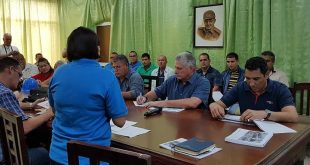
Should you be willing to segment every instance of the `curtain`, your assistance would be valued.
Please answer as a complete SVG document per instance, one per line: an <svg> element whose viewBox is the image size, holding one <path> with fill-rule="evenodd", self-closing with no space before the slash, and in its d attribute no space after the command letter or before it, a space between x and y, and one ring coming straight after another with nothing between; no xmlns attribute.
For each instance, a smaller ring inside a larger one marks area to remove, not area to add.
<svg viewBox="0 0 310 165"><path fill-rule="evenodd" d="M58 12L60 16L59 20L60 28L60 34L61 38L60 41L61 49L65 48L67 39L71 32L76 28L80 26L91 28L93 30L95 30L96 26L102 23L111 21L111 12L112 4L115 3L115 0L58 0Z"/></svg>
<svg viewBox="0 0 310 165"><path fill-rule="evenodd" d="M53 64L60 57L59 32L59 16L57 11L58 6L56 0L0 0L0 24L1 24L0 28L1 38L4 33L12 33L12 45L17 46L19 50L25 57L29 63L35 63L35 54L39 52Z"/></svg>
<svg viewBox="0 0 310 165"><path fill-rule="evenodd" d="M246 60L251 57L260 55L261 51L270 50L276 54L276 62L275 67L282 70L287 73L291 84L295 81L300 82L310 82L310 59L307 54L310 48L310 21L309 12L310 1L306 0L168 0L117 0L113 6L111 18L112 22L111 50L122 53L126 55L131 50L135 50L139 53L147 52L151 54L153 62L156 62L156 57L161 54L168 56L168 65L174 66L174 59L176 54L183 51L192 51L196 57L202 52L206 52L210 54L211 60L211 65L221 71L225 69L225 58L227 53L232 52L239 54L240 59L239 66L244 67ZM223 3L225 8L224 48L193 48L193 6Z"/></svg>

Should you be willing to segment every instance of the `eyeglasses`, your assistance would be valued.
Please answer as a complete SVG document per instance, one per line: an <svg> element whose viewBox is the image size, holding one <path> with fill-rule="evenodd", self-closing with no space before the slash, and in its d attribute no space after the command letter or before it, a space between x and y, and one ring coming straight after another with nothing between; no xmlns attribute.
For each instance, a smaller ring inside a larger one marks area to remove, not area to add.
<svg viewBox="0 0 310 165"><path fill-rule="evenodd" d="M24 75L16 69L14 68L13 70L18 73L19 78L20 78Z"/></svg>

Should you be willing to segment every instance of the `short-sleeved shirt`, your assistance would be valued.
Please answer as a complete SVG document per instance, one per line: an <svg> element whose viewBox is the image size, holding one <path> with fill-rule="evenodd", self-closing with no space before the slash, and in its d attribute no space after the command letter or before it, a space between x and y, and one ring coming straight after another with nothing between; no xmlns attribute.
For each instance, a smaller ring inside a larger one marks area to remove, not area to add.
<svg viewBox="0 0 310 165"><path fill-rule="evenodd" d="M203 77L207 78L209 80L211 87L211 89L214 85L215 84L219 84L221 80L221 75L219 71L214 68L210 66L207 71L205 75L202 70L203 69L198 69L196 72Z"/></svg>
<svg viewBox="0 0 310 165"><path fill-rule="evenodd" d="M133 99L139 96L139 95L144 93L144 85L143 80L139 74L131 71L129 70L125 77L125 78L121 83L119 77L118 79L119 85L122 92L130 92L131 96Z"/></svg>
<svg viewBox="0 0 310 165"><path fill-rule="evenodd" d="M273 81L268 79L267 82L267 87L264 93L258 96L257 96L251 91L249 86L248 85L245 81L240 83L239 83L228 92L221 98L221 101L228 107L232 105L237 102L239 103L240 107L240 112L242 113L248 109L257 110L263 110L267 109L271 111L277 112L281 111L282 108L286 106L294 106L294 101L292 96L288 88L283 84L276 81Z"/></svg>
<svg viewBox="0 0 310 165"><path fill-rule="evenodd" d="M35 75L31 77L37 80L40 80L42 82L48 79L53 76L54 71L50 71L46 73L40 73L36 75Z"/></svg>
<svg viewBox="0 0 310 165"><path fill-rule="evenodd" d="M3 43L0 47L0 56L3 55L8 55L10 52L15 51L19 51L17 47L15 46L4 46Z"/></svg>
<svg viewBox="0 0 310 165"><path fill-rule="evenodd" d="M68 164L67 157L67 142L71 140L77 140L93 144L104 146L109 146L111 139L110 119L118 118L127 115L128 111L121 94L120 88L116 85L118 83L114 74L109 71L102 69L97 61L88 59L81 59L79 60L75 60L57 69L51 80L49 87L49 102L51 106L55 111L55 114L52 126L52 140L50 150L50 158L55 161L62 164ZM87 164L87 159L80 160L80 164Z"/></svg>
<svg viewBox="0 0 310 165"><path fill-rule="evenodd" d="M224 94L227 92L228 92L228 88L230 79L233 72L231 70L227 70L225 71L221 74L221 81L219 81L219 84L214 83L217 85L221 87L223 95ZM238 75L237 83L242 82L245 80L244 72L246 72L238 66L238 70L237 68L238 73L239 77Z"/></svg>
<svg viewBox="0 0 310 165"><path fill-rule="evenodd" d="M137 70L137 72L141 75L143 75L150 76L153 70L154 70L158 67L157 66L151 63L149 67L148 69L147 67L146 71L143 65L141 65Z"/></svg>
<svg viewBox="0 0 310 165"><path fill-rule="evenodd" d="M130 63L129 66L131 70L131 71L136 72L137 70L142 64L140 61L135 62L137 63Z"/></svg>
<svg viewBox="0 0 310 165"><path fill-rule="evenodd" d="M276 69L274 69L271 73L270 71L269 78L271 80L272 80L280 82L284 84L288 87L289 87L288 77L286 75L283 71Z"/></svg>
<svg viewBox="0 0 310 165"><path fill-rule="evenodd" d="M208 105L208 98L210 90L210 84L208 80L202 77L196 73L194 73L191 77L184 85L182 81L181 81L177 79L175 75L168 78L162 85L158 87L154 90L158 98L160 98L164 101L167 97L168 99L169 100L174 100L188 98L195 97L199 98L202 102L202 109L203 107Z"/></svg>

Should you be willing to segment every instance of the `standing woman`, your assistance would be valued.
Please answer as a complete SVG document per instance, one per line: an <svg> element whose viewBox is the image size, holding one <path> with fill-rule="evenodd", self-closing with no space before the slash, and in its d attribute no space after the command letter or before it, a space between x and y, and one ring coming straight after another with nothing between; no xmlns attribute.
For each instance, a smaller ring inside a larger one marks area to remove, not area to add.
<svg viewBox="0 0 310 165"><path fill-rule="evenodd" d="M44 58L40 58L38 61L38 68L40 73L36 75L35 75L31 77L39 81L40 86L45 87L47 87L49 84L51 78L54 72L54 70L51 66L48 60Z"/></svg>
<svg viewBox="0 0 310 165"><path fill-rule="evenodd" d="M79 27L72 32L68 38L67 43L67 56L69 63L57 69L51 80L49 87L49 102L55 113L55 117L52 125L53 129L52 134L52 140L50 148L50 152L51 164L68 164L67 155L67 142L71 140L77 140L104 146L110 146L111 138L110 118L117 126L122 127L125 123L125 117L128 112L121 94L120 88L116 85L118 82L115 76L109 71L103 70L96 60L98 57L98 39L96 34L89 29L83 27ZM80 164L87 164L88 159L80 158Z"/></svg>

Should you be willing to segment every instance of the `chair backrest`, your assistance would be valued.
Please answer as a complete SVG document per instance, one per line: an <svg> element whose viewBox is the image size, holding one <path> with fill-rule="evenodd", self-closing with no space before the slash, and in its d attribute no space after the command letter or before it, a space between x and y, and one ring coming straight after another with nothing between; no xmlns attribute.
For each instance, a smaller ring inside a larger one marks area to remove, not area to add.
<svg viewBox="0 0 310 165"><path fill-rule="evenodd" d="M88 158L89 158L89 164L91 165L95 165L99 164L100 161L108 162L112 165L150 165L151 163L151 156L148 155L116 148L112 147L107 147L84 143L86 142L73 141L69 141L67 144L68 157L69 165L78 165L79 161L78 157L81 156Z"/></svg>
<svg viewBox="0 0 310 165"><path fill-rule="evenodd" d="M297 109L299 109L299 113L300 115L305 114L308 116L309 116L310 106L310 83L296 83L295 81L293 91L293 95L296 105ZM298 106L297 103L297 102L299 102ZM306 97L306 98L303 97L307 96ZM297 97L298 96L300 97Z"/></svg>
<svg viewBox="0 0 310 165"><path fill-rule="evenodd" d="M1 140L4 157L6 164L15 165L28 165L29 163L27 149L24 133L23 124L21 117L20 117L15 114L3 109L0 109L0 122L1 136Z"/></svg>
<svg viewBox="0 0 310 165"><path fill-rule="evenodd" d="M151 91L152 87L152 83L155 83L155 87L157 87L159 83L159 77L157 76L151 76L141 75L142 78L144 82L144 86L145 92Z"/></svg>

